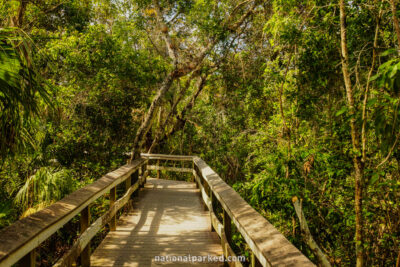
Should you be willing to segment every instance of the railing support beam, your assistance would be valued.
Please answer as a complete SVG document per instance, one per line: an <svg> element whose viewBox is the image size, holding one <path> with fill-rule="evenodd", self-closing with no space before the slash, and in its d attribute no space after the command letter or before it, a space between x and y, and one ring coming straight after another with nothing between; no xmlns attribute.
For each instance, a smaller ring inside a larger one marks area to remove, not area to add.
<svg viewBox="0 0 400 267"><path fill-rule="evenodd" d="M203 189L207 196L208 192L209 192L208 189L207 185L202 177L201 176L200 180L202 184ZM209 209L206 203L204 202L203 201L204 205L204 211L208 211Z"/></svg>
<svg viewBox="0 0 400 267"><path fill-rule="evenodd" d="M216 199L215 201L215 196L214 196L212 191L210 187L209 188L209 196L211 201L210 201L211 203L210 208L209 212L210 210L210 218L212 217L212 213L214 213L214 206ZM213 226L212 222L210 219L211 225L211 232L215 232L215 230Z"/></svg>
<svg viewBox="0 0 400 267"><path fill-rule="evenodd" d="M145 164L141 166L139 170L140 170L140 174L139 172L141 182L140 183L139 187L142 188L143 188L145 183L146 183L145 176L146 166Z"/></svg>
<svg viewBox="0 0 400 267"><path fill-rule="evenodd" d="M35 267L36 265L36 249L33 250L22 258L19 262L20 264L20 266L29 267Z"/></svg>
<svg viewBox="0 0 400 267"><path fill-rule="evenodd" d="M129 178L125 180L125 192L126 192L130 189L131 185L131 179ZM127 212L131 211L132 207L132 203L131 199L129 199L125 207L125 209Z"/></svg>
<svg viewBox="0 0 400 267"><path fill-rule="evenodd" d="M228 214L224 209L223 211L223 229L225 238L228 246L231 247L232 241L232 236L231 219ZM224 266L230 266L230 263L226 262L224 262ZM223 241L222 242L223 249L225 252L225 245ZM233 256L231 255L224 255L226 260L227 256Z"/></svg>
<svg viewBox="0 0 400 267"><path fill-rule="evenodd" d="M88 205L86 208L85 208L81 211L80 224L80 232L81 234L89 227L90 223L90 210ZM90 265L90 240L88 244L85 248L84 248L80 255L81 263L82 267L89 267Z"/></svg>
<svg viewBox="0 0 400 267"><path fill-rule="evenodd" d="M232 236L231 219L226 211L224 209L223 214L223 222L224 232L227 240L230 246L232 243Z"/></svg>
<svg viewBox="0 0 400 267"><path fill-rule="evenodd" d="M110 209L113 206L116 201L116 187L113 187L110 191ZM110 231L115 231L116 229L116 215L114 215L110 220Z"/></svg>
<svg viewBox="0 0 400 267"><path fill-rule="evenodd" d="M251 256L251 267L262 267L262 265L252 251Z"/></svg>
<svg viewBox="0 0 400 267"><path fill-rule="evenodd" d="M157 172L157 179L160 179L160 170L158 169ZM160 160L157 160L157 165L156 163L157 167L161 166L160 165Z"/></svg>
<svg viewBox="0 0 400 267"><path fill-rule="evenodd" d="M194 178L196 178L194 173L192 177L192 182L196 182L196 179ZM192 170L195 171L195 166L193 160L192 163ZM196 185L197 187L197 182Z"/></svg>
<svg viewBox="0 0 400 267"><path fill-rule="evenodd" d="M139 179L139 170L136 170L133 174L132 172L131 179L131 185L134 185ZM139 188L133 192L132 197L132 199L139 196Z"/></svg>

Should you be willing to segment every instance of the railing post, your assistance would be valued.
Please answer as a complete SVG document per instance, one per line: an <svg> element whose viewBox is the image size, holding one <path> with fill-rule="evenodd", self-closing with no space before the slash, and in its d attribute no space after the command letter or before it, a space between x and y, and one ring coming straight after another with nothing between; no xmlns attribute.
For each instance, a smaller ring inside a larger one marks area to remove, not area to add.
<svg viewBox="0 0 400 267"><path fill-rule="evenodd" d="M195 175L193 171L193 173L192 182L196 182ZM194 161L192 161L192 170L195 171L195 168Z"/></svg>
<svg viewBox="0 0 400 267"><path fill-rule="evenodd" d="M116 187L112 187L110 191L110 210L112 206L113 206L116 201ZM114 214L110 220L110 231L115 231L116 229L116 213L115 216Z"/></svg>
<svg viewBox="0 0 400 267"><path fill-rule="evenodd" d="M87 206L81 211L80 224L80 232L81 234L89 227L90 223L90 211L89 206ZM82 267L89 267L90 265L90 240L88 244L85 248L84 248L80 255L81 263Z"/></svg>
<svg viewBox="0 0 400 267"><path fill-rule="evenodd" d="M211 201L210 202L210 206L209 210L210 212L211 232L215 232L215 230L212 223L212 214L214 210L214 206L215 198L213 193L210 187L209 188L209 197Z"/></svg>
<svg viewBox="0 0 400 267"><path fill-rule="evenodd" d="M157 179L161 178L160 177L160 170L158 169L160 165L160 160L157 160L157 165L156 163L157 169Z"/></svg>
<svg viewBox="0 0 400 267"><path fill-rule="evenodd" d="M200 187L199 182L200 178L198 175L197 169L195 167L194 172L194 173L196 188L199 189ZM199 179L197 179L198 177Z"/></svg>
<svg viewBox="0 0 400 267"><path fill-rule="evenodd" d="M131 186L131 179L129 178L125 180L125 191L128 191Z"/></svg>
<svg viewBox="0 0 400 267"><path fill-rule="evenodd" d="M207 196L208 196L208 188L206 183L205 182L204 178L200 177L200 181L203 187L203 189ZM204 211L210 210L209 209L207 203L206 204L205 200L203 201L204 205Z"/></svg>
<svg viewBox="0 0 400 267"><path fill-rule="evenodd" d="M140 178L140 182L139 187L142 188L144 187L145 181L145 164L144 164L140 167L139 171L140 169L140 174L139 172Z"/></svg>
<svg viewBox="0 0 400 267"><path fill-rule="evenodd" d="M138 191L142 186L142 180L143 174L142 167L141 165L138 169L138 182L139 180L138 187Z"/></svg>
<svg viewBox="0 0 400 267"><path fill-rule="evenodd" d="M35 267L36 265L36 249L34 249L26 255L19 261L19 265L22 266L31 267Z"/></svg>
<svg viewBox="0 0 400 267"><path fill-rule="evenodd" d="M125 180L125 192L126 192L130 189L131 185L131 179L129 176L129 178ZM125 210L128 212L130 211L132 207L132 202L130 198L125 206Z"/></svg>
<svg viewBox="0 0 400 267"><path fill-rule="evenodd" d="M223 249L224 252L225 250L226 245L227 245L231 246L232 242L232 236L231 223L231 219L225 210L223 210L223 233L225 237L227 244L224 244L223 238L221 238L221 242ZM224 266L230 266L228 262L224 262ZM226 260L228 255L224 255Z"/></svg>
<svg viewBox="0 0 400 267"><path fill-rule="evenodd" d="M223 223L224 231L228 244L231 245L232 237L231 220L231 219L226 211L224 209L223 214Z"/></svg>
<svg viewBox="0 0 400 267"><path fill-rule="evenodd" d="M138 181L139 177L139 171L138 169L133 172L135 173L132 173L131 178L131 184L133 185ZM134 191L136 192L133 192L132 197L132 198L134 197L138 197L139 195L139 188Z"/></svg>
<svg viewBox="0 0 400 267"><path fill-rule="evenodd" d="M259 261L256 256L255 256L253 252L251 252L251 267L262 267L261 263Z"/></svg>
<svg viewBox="0 0 400 267"><path fill-rule="evenodd" d="M148 161L146 161L146 162L143 166L143 174L145 175L144 184L146 184L147 180L148 172L147 168L148 164Z"/></svg>

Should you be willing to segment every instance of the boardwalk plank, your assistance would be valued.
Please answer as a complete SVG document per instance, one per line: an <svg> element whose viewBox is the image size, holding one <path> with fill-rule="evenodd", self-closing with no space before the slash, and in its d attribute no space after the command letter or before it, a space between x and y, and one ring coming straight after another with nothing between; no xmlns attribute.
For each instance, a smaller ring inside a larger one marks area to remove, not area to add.
<svg viewBox="0 0 400 267"><path fill-rule="evenodd" d="M196 266L211 267L222 266L222 263L215 263L207 262L189 262L155 261L155 256L221 256L223 252L217 234L210 232L210 217L201 204L198 190L193 183L149 178L145 188L141 191L139 200L135 203L133 212L121 217L115 231L111 231L91 256L91 266L131 266L135 267L150 266Z"/></svg>

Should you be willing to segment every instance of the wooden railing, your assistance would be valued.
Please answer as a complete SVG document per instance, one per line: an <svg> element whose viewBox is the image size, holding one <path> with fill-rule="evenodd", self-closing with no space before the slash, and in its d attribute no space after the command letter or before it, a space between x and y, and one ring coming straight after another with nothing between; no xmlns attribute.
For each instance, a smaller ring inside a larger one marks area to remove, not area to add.
<svg viewBox="0 0 400 267"><path fill-rule="evenodd" d="M116 214L129 200L134 193L137 193L139 188L145 184L147 171L145 171L146 159L138 159L129 164L125 165L114 171L107 174L95 182L76 191L61 200L42 210L20 220L6 228L0 231L0 266L10 266L18 262L20 266L35 266L36 262L36 255L35 250L39 245L76 216L80 214L80 228L81 234L70 249L54 266L71 266L80 256L81 266L90 266L90 240L108 223L111 230L115 230L116 224ZM109 210L95 221L93 224L90 224L90 211L89 207L95 200L109 192L110 204ZM116 188L120 183L125 183L125 193L120 199L116 200Z"/></svg>
<svg viewBox="0 0 400 267"><path fill-rule="evenodd" d="M54 266L71 266L80 256L81 266L90 266L90 241L108 222L111 231L116 229L116 212L121 209L146 181L148 170L156 170L159 178L161 170L183 172L192 172L194 180L200 190L203 201L210 213L211 223L211 229L219 235L225 257L235 256L232 246L232 224L240 232L251 251L251 266L314 266L311 262L262 216L258 213L236 192L228 185L199 157L155 154L141 154L141 158L114 171L109 173L90 185L78 190L52 205L13 224L0 232L0 266L10 266L19 261L22 266L34 266L36 261L35 250L38 246L73 218L80 213L81 234L66 254L57 262ZM90 204L109 191L110 193L110 205L109 210L90 225ZM160 166L160 161L186 161L191 162L191 168L185 167ZM120 183L125 183L125 193L120 199L116 200L116 188ZM222 223L218 218L214 209L216 202L222 207ZM229 266L243 266L239 261L229 262ZM147 165L151 161L156 161L156 165Z"/></svg>
<svg viewBox="0 0 400 267"><path fill-rule="evenodd" d="M197 185L200 190L203 201L210 213L211 223L211 229L219 235L223 251L225 257L236 256L232 248L232 222L244 239L251 251L251 266L314 266L314 264L306 257L281 234L278 230L256 211L235 191L227 184L199 157L153 154L141 154L142 158L150 160L157 160L157 165L148 165L147 168L151 170L163 170L170 171L187 172L187 168L164 167L160 165L160 160L177 161L193 161L193 175ZM215 202L219 203L223 210L223 218L222 223L217 217L214 209ZM239 260L227 263L231 266L242 266Z"/></svg>

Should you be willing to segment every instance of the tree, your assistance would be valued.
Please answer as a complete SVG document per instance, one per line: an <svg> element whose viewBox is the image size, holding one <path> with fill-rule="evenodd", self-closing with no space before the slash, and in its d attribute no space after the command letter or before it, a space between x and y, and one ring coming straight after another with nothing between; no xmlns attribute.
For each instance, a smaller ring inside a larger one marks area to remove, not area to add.
<svg viewBox="0 0 400 267"><path fill-rule="evenodd" d="M187 55L188 58L181 58L182 56L177 54L178 47L172 41L172 39L168 32L168 27L164 20L164 15L162 12L159 2L157 0L153 2L153 7L155 11L157 26L160 30L173 66L171 71L167 74L151 104L143 121L136 134L133 145L131 160L139 156L140 145L140 140L145 136L148 130L156 109L158 108L164 95L170 88L174 80L175 80L188 74L200 66L207 54L211 51L221 38L221 36L211 36L211 39L205 47L194 49L201 52L196 56L194 51ZM253 0L251 6L241 15L237 21L232 21L236 14L241 4L234 8L234 12L228 16L226 20L222 22L222 30L227 31L235 32L249 16L250 16L257 4L257 0ZM189 48L193 46L193 44L188 44Z"/></svg>
<svg viewBox="0 0 400 267"><path fill-rule="evenodd" d="M340 8L340 21L341 43L342 68L346 91L349 116L351 117L350 122L353 153L353 161L355 173L354 172L355 188L355 202L356 224L356 235L355 233L356 244L357 266L360 267L364 266L364 260L363 223L364 223L362 211L364 176L364 162L362 162L362 155L360 141L360 136L358 127L356 124L356 109L354 97L354 94L350 77L349 64L349 60L347 44L346 12L344 0L340 0L339 4Z"/></svg>

